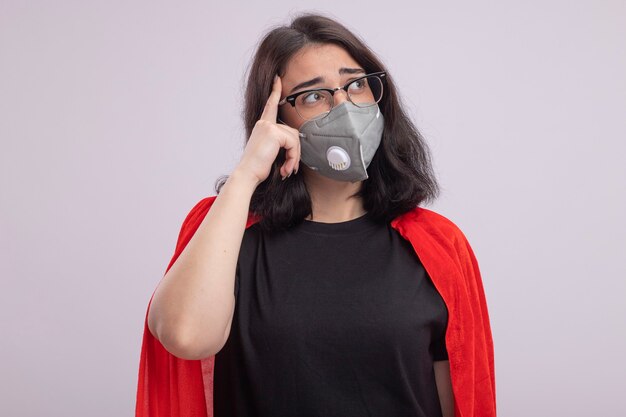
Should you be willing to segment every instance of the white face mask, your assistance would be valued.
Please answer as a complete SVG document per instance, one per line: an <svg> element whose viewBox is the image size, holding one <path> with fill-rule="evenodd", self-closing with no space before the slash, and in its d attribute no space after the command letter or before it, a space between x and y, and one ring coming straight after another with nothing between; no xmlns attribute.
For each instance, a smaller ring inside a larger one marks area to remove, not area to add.
<svg viewBox="0 0 626 417"><path fill-rule="evenodd" d="M336 180L354 182L367 179L368 175L366 170L381 142L384 126L384 118L378 104L367 107L358 107L348 100L335 107L325 118L307 121L299 128L301 143L301 160L310 168L325 176Z"/></svg>

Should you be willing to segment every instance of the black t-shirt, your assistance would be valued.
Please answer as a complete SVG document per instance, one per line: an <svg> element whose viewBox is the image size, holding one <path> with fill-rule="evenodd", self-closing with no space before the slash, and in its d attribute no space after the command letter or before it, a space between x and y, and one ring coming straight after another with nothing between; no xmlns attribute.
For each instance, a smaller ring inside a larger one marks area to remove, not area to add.
<svg viewBox="0 0 626 417"><path fill-rule="evenodd" d="M378 224L366 214L353 220L337 223L307 221L283 232L263 233L256 223L245 230L238 261L235 289L236 305L229 337L223 348L216 354L214 373L214 417L238 416L299 417L405 416L426 417L442 416L432 361L448 359L444 340L448 317L447 307L410 244L389 224Z"/></svg>

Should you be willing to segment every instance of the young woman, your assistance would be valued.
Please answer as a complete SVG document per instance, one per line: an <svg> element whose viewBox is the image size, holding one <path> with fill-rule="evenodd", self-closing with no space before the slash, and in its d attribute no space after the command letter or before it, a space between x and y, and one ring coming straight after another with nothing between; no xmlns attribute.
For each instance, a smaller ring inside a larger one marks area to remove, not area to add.
<svg viewBox="0 0 626 417"><path fill-rule="evenodd" d="M184 221L174 255L148 306L141 358L136 412L138 416L462 416L496 416L493 344L483 287L476 259L465 236L450 219L418 205L435 197L438 192L426 144L402 108L389 72L371 50L343 25L325 16L307 14L298 17L287 27L275 28L262 39L250 70L245 98L245 124L248 137L242 159L230 175L218 183L216 196L205 197L193 207Z"/></svg>

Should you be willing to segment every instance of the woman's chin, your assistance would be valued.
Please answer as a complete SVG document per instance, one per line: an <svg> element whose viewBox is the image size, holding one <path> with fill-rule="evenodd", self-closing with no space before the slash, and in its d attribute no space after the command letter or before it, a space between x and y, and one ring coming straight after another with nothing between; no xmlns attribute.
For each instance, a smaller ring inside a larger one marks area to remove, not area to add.
<svg viewBox="0 0 626 417"><path fill-rule="evenodd" d="M300 166L299 170L298 175L302 174L307 181L313 181L320 184L324 184L328 186L337 187L348 187L357 186L363 181L353 182L347 181L334 179L321 174L316 170L312 169L304 164L303 162L300 162Z"/></svg>

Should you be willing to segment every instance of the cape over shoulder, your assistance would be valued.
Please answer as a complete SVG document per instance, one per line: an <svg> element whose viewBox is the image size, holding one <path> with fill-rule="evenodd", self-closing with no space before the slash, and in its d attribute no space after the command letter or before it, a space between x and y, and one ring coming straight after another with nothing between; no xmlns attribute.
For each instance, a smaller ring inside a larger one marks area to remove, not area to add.
<svg viewBox="0 0 626 417"><path fill-rule="evenodd" d="M451 380L455 402L455 417L496 417L496 398L494 349L488 309L479 267L474 253L466 237L459 227L446 217L432 210L421 207L417 207L391 221L391 226L409 241L448 308L448 323L445 339L449 359ZM170 354L148 329L147 318L154 291L146 311L140 360L136 401L136 417L213 417L213 383L214 355L197 361L182 359ZM209 196L201 199L189 212L183 222L173 256L165 272L172 266L201 223L217 196ZM247 221L246 228L258 222L259 218L250 212Z"/></svg>

